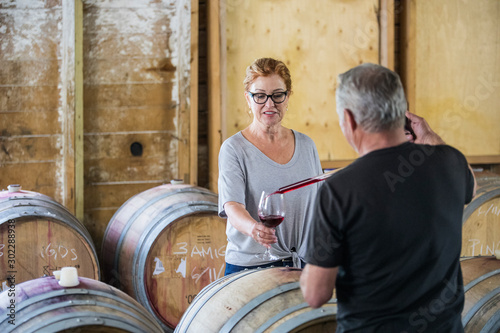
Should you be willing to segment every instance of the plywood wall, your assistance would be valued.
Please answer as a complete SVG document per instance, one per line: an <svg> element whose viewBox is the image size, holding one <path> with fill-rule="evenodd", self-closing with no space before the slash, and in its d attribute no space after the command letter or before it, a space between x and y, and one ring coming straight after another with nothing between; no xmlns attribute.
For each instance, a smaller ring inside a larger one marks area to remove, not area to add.
<svg viewBox="0 0 500 333"><path fill-rule="evenodd" d="M74 31L73 27L74 3L66 1L1 1L0 6L0 187L6 189L8 184L19 183L25 189L43 193L62 203L71 210L74 210L74 90L72 84L74 80Z"/></svg>
<svg viewBox="0 0 500 333"><path fill-rule="evenodd" d="M379 29L377 19L379 1L351 1L325 0L311 1L306 4L300 0L281 2L265 0L250 1L226 1L225 22L226 64L226 87L223 114L225 114L223 128L223 137L228 137L247 126L251 120L244 96L243 81L246 68L254 59L261 57L273 57L283 60L291 70L293 89L294 93L291 97L284 125L309 135L316 143L321 160L347 159L356 157L355 153L342 136L335 108L335 96L334 92L337 75L362 62L379 63Z"/></svg>
<svg viewBox="0 0 500 333"><path fill-rule="evenodd" d="M84 1L83 15L84 65L84 136L85 209L87 226L99 245L107 223L118 208L133 195L176 178L183 178L187 184L197 178L190 174L189 165L190 148L190 46L191 0L175 1ZM142 153L134 155L131 146L142 147Z"/></svg>
<svg viewBox="0 0 500 333"><path fill-rule="evenodd" d="M246 67L259 57L273 57L284 61L291 71L293 88L288 110L283 125L309 135L315 141L321 160L326 168L331 161L353 160L357 155L344 138L339 126L335 103L335 91L337 75L361 63L367 62L380 63L381 23L389 17L382 14L378 0L355 0L351 1L327 0L304 1L300 0L277 1L263 0L247 1L229 0L219 2L220 19L215 14L214 3L209 12L209 32L220 27L220 56L213 50L212 67L216 56L220 57L220 79L215 75L211 85L221 85L220 119L217 119L217 105L211 104L212 110L211 148L210 159L212 189L216 190L217 154L222 141L249 125L252 119L244 97L243 81ZM384 43L393 43L393 38L387 35L388 26L384 26ZM393 15L393 1L382 1ZM385 52L384 61L393 61L392 52ZM214 33L209 36L213 45L219 36ZM216 126L220 121L220 137ZM392 25L389 31L393 33Z"/></svg>
<svg viewBox="0 0 500 333"><path fill-rule="evenodd" d="M401 44L405 46L403 56L403 75L411 109L418 114L424 116L435 130L440 134L447 143L461 150L472 162L477 161L484 163L500 163L500 40L500 2L495 0L460 1L451 0L442 1L404 1L404 32Z"/></svg>

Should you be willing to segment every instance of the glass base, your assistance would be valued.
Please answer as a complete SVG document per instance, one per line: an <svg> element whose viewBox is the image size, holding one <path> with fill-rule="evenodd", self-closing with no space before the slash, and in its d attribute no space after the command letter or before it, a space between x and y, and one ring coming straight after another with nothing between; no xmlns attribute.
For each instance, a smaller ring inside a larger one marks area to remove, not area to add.
<svg viewBox="0 0 500 333"><path fill-rule="evenodd" d="M255 256L260 259L266 261L275 261L279 260L279 257L274 255L271 253L269 248L267 248L265 252L261 254L256 254Z"/></svg>

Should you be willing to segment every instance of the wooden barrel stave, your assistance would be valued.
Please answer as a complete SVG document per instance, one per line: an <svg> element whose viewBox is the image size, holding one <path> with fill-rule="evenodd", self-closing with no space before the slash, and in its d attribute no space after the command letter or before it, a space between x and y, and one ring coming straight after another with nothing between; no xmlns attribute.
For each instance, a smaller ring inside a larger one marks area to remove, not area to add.
<svg viewBox="0 0 500 333"><path fill-rule="evenodd" d="M166 331L173 329L177 324L192 298L205 286L218 277L223 276L225 262L224 257L226 244L225 221L217 216L217 195L205 189L188 185L162 185L138 194L127 201L115 214L108 225L103 242L103 264L117 276L111 278L110 283L116 285L139 301L142 305L157 317ZM203 249L204 244L217 245L217 249ZM184 259L184 272L179 272ZM193 259L193 252L200 257ZM217 267L217 272L213 272L213 267ZM198 269L201 273L191 273ZM193 279L192 275L201 274ZM193 246L193 250L189 250L188 246ZM163 271L157 272L158 267ZM181 241L181 246L176 246ZM208 267L210 272L205 272Z"/></svg>
<svg viewBox="0 0 500 333"><path fill-rule="evenodd" d="M462 249L461 256L465 256L494 255L495 250L500 250L500 177L497 175L476 175L478 186L476 195L470 203L464 207L462 237Z"/></svg>
<svg viewBox="0 0 500 333"><path fill-rule="evenodd" d="M16 282L21 282L47 275L51 275L53 271L65 266L72 266L77 267L81 276L98 279L100 275L99 265L95 248L90 235L82 223L64 207L47 196L36 192L26 191L20 191L14 192L0 191L0 246L4 252L0 259L0 270L2 274L0 278L0 283L7 280L9 268L8 256L10 231L12 225L14 246L10 249L15 251L15 260Z"/></svg>
<svg viewBox="0 0 500 333"><path fill-rule="evenodd" d="M336 304L328 304L319 309L315 309L307 311L303 311L303 313L296 313L289 319L284 319L283 323L276 327L271 327L264 332L271 333L271 332L280 333L312 333L335 332L337 326L336 321L337 308Z"/></svg>
<svg viewBox="0 0 500 333"><path fill-rule="evenodd" d="M266 332L282 331L309 332L319 332L326 327L335 330L336 326L336 304L334 300L316 311L310 308L305 302L301 292L299 282L301 269L291 268L268 268L257 270L249 270L229 275L212 283L203 289L185 313L176 329L176 332Z"/></svg>
<svg viewBox="0 0 500 333"><path fill-rule="evenodd" d="M129 296L115 288L98 281L82 277L78 278L80 283L77 287L66 288L60 287L54 277L48 277L32 280L16 285L15 306L15 325L8 323L9 317L4 315L0 324L0 332L49 332L72 331L107 332L162 332L163 330L153 317L145 311L140 304ZM3 310L11 303L9 294L5 292L0 295L0 305Z"/></svg>
<svg viewBox="0 0 500 333"><path fill-rule="evenodd" d="M308 303L302 303L282 311L278 314L269 319L256 330L255 333L280 332L335 332L336 326L336 322L337 306L335 301L331 299L331 301L321 307L322 308L310 310Z"/></svg>
<svg viewBox="0 0 500 333"><path fill-rule="evenodd" d="M496 331L490 331L489 328L494 328L498 326L500 315L500 261L492 257L471 257L461 259L461 266L463 275L465 296L464 309L462 313L462 322L464 326L465 332L498 332Z"/></svg>

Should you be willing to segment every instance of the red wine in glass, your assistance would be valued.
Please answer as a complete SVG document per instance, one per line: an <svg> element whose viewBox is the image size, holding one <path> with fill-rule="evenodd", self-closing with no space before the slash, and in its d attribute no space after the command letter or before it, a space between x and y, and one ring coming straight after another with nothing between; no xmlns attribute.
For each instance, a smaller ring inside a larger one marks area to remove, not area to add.
<svg viewBox="0 0 500 333"><path fill-rule="evenodd" d="M269 192L263 191L260 200L258 208L258 215L260 220L266 227L270 228L274 228L283 222L285 215L285 209L284 194L270 194ZM256 254L256 257L262 260L267 261L275 261L280 258L271 253L268 246L263 254Z"/></svg>
<svg viewBox="0 0 500 333"><path fill-rule="evenodd" d="M274 228L280 224L284 220L284 216L279 215L275 215L261 216L259 214L259 218L263 224L267 227L272 228Z"/></svg>

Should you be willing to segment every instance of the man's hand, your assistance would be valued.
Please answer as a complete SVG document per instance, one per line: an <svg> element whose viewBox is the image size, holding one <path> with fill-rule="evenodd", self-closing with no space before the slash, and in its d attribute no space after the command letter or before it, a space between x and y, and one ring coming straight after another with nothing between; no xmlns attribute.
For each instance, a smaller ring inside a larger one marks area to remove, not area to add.
<svg viewBox="0 0 500 333"><path fill-rule="evenodd" d="M412 129L416 136L414 143L420 144L437 145L445 144L445 143L438 134L433 131L425 119L407 111L405 116L410 119Z"/></svg>
<svg viewBox="0 0 500 333"><path fill-rule="evenodd" d="M441 137L432 130L428 124L425 119L407 111L405 116L410 119L412 129L416 136L416 140L413 142L419 144L423 144L436 145L445 144ZM474 179L473 198L476 194L477 184L472 167L468 165Z"/></svg>

